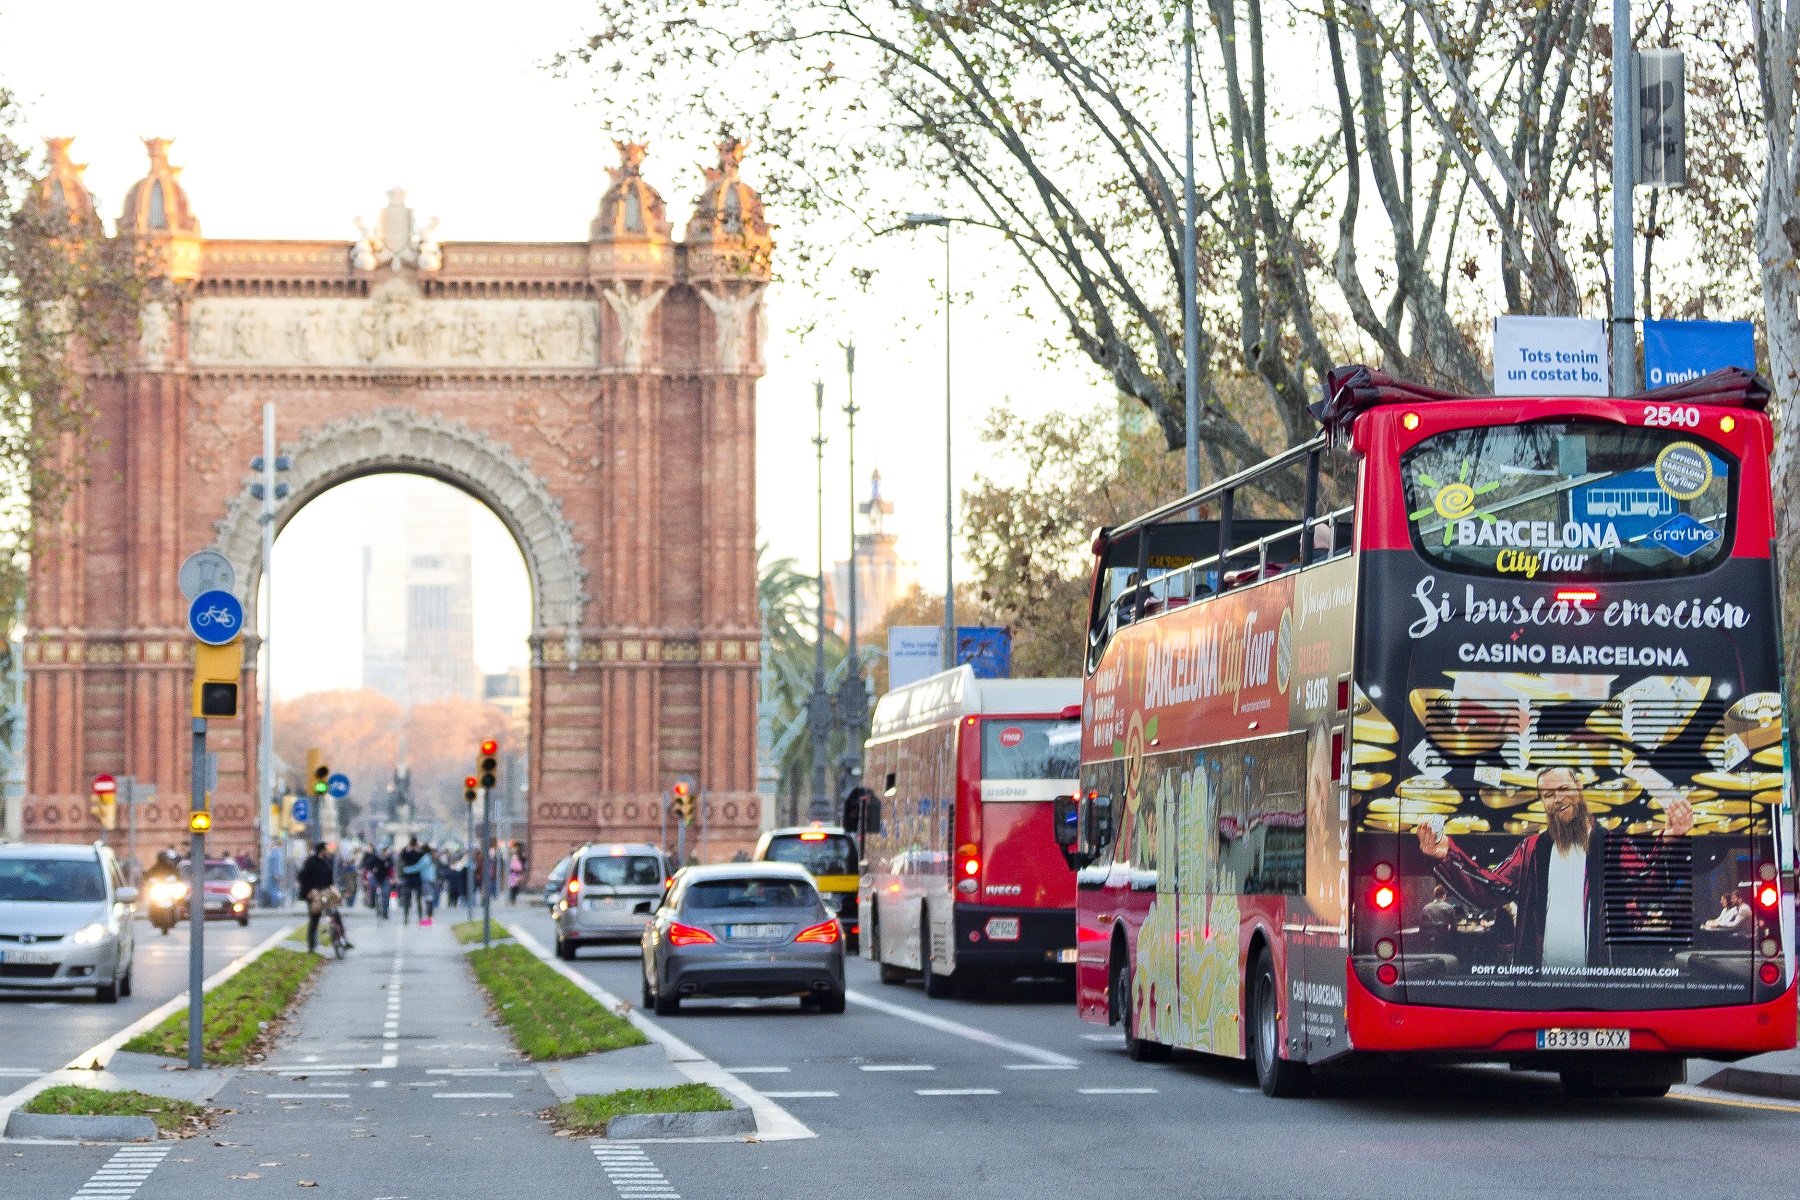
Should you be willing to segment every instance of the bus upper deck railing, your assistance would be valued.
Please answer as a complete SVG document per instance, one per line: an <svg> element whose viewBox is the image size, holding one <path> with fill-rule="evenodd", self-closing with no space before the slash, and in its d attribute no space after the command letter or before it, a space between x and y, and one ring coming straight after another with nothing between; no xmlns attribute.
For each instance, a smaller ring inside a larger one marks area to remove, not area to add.
<svg viewBox="0 0 1800 1200"><path fill-rule="evenodd" d="M1112 540L1155 524L1184 511L1226 496L1266 475L1308 459L1316 463L1318 454L1327 448L1329 439L1324 433L1306 442L1301 443L1263 461L1187 495L1158 507L1105 531L1105 538Z"/></svg>

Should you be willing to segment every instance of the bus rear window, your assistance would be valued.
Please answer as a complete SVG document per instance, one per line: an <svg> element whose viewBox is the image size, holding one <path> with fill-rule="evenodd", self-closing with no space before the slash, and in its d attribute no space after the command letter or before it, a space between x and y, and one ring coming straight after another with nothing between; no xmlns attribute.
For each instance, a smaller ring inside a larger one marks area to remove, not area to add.
<svg viewBox="0 0 1800 1200"><path fill-rule="evenodd" d="M845 834L826 834L822 836L784 835L772 837L764 855L765 860L798 864L804 867L814 876L855 875L859 872L855 843Z"/></svg>
<svg viewBox="0 0 1800 1200"><path fill-rule="evenodd" d="M1555 582L1692 575L1712 566L1728 552L1730 515L1735 491L1734 465L1718 451L1684 432L1585 422L1545 422L1450 431L1428 438L1403 456L1401 465L1411 536L1418 551L1439 566L1468 573Z"/></svg>
<svg viewBox="0 0 1800 1200"><path fill-rule="evenodd" d="M983 721L982 776L989 779L1073 779L1079 774L1080 722L1051 719L1019 720L997 719Z"/></svg>

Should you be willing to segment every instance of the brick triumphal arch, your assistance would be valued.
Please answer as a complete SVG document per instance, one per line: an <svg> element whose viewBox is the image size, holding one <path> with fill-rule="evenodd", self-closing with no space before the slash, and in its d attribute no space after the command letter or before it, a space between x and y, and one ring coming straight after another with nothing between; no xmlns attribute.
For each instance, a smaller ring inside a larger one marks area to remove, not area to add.
<svg viewBox="0 0 1800 1200"><path fill-rule="evenodd" d="M100 833L87 801L95 773L131 774L160 793L139 812L140 845L167 845L186 824L190 652L176 570L187 553L210 545L234 560L254 648L261 539L247 464L260 450L262 405L276 402L292 492L280 521L335 484L380 471L418 472L457 486L492 508L518 540L531 580L530 837L538 872L583 838L656 836L661 792L677 774L693 775L706 797L710 853L726 854L753 841L759 822L755 769L758 646L754 532L754 411L771 240L758 197L739 177L740 145L723 143L681 241L674 240L661 198L640 173L645 148L627 143L584 242L438 242L397 191L356 241L206 240L161 140L149 140L150 173L128 192L119 228L148 241L171 282L166 299L146 307L128 367L89 380L95 411L84 472L35 564L27 651L29 759L24 831L35 840L90 840ZM225 853L254 847L258 715L254 670L247 668L241 718L211 723L210 746L220 754L213 845ZM92 209L66 140L55 141L43 195Z"/></svg>

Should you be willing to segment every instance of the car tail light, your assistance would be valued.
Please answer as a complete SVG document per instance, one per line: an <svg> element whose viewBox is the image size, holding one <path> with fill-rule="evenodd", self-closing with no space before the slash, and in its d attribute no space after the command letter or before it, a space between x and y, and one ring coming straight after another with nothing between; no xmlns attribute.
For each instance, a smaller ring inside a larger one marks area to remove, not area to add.
<svg viewBox="0 0 1800 1200"><path fill-rule="evenodd" d="M716 944L716 938L706 930L676 922L672 922L666 936L670 945L681 946L699 944Z"/></svg>
<svg viewBox="0 0 1800 1200"><path fill-rule="evenodd" d="M1765 882L1758 885L1755 894L1758 905L1766 910L1771 910L1775 908L1779 897L1779 892L1777 884L1770 882Z"/></svg>
<svg viewBox="0 0 1800 1200"><path fill-rule="evenodd" d="M795 942L834 944L839 940L840 932L837 921L833 919L804 929L794 938Z"/></svg>
<svg viewBox="0 0 1800 1200"><path fill-rule="evenodd" d="M1391 963L1383 963L1377 968L1376 975L1379 982L1386 986L1392 986L1397 982L1399 973L1397 967Z"/></svg>
<svg viewBox="0 0 1800 1200"><path fill-rule="evenodd" d="M1775 962L1766 962L1759 968L1759 978L1764 985L1774 985L1778 983L1780 978L1780 968Z"/></svg>
<svg viewBox="0 0 1800 1200"><path fill-rule="evenodd" d="M566 889L571 900L579 896L581 885L579 877L572 876L567 882Z"/></svg>

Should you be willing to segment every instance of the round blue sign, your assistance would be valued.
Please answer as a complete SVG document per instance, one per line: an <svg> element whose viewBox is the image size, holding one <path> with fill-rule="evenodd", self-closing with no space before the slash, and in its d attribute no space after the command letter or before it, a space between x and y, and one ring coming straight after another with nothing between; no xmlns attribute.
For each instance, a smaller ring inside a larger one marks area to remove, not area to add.
<svg viewBox="0 0 1800 1200"><path fill-rule="evenodd" d="M220 590L202 592L191 604L188 616L190 630L197 639L209 645L226 645L240 636L243 624L243 611L241 603L231 592Z"/></svg>
<svg viewBox="0 0 1800 1200"><path fill-rule="evenodd" d="M334 798L345 798L351 793L351 782L348 776L340 773L330 775L327 781L327 791Z"/></svg>

